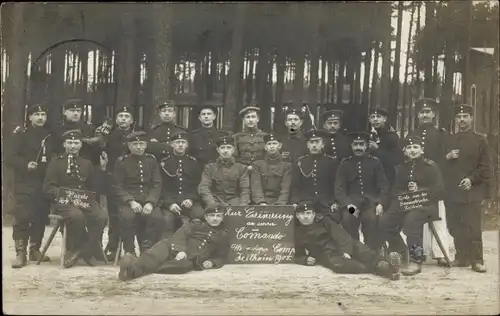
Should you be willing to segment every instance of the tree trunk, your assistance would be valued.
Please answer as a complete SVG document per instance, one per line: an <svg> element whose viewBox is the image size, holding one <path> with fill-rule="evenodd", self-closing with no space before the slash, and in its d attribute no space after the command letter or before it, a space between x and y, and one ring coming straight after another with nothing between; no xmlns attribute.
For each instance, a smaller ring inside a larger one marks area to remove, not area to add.
<svg viewBox="0 0 500 316"><path fill-rule="evenodd" d="M256 100L258 106L260 107L264 105L264 100L265 88L267 80L269 59L269 48L266 43L262 43L259 48L258 53L258 62L256 68L255 84Z"/></svg>
<svg viewBox="0 0 500 316"><path fill-rule="evenodd" d="M420 76L420 71L421 71L420 67L420 63L418 63L414 61L414 63L416 66L416 99L420 99L422 95L422 88ZM421 29L421 3L423 2L419 2L417 6L417 21L416 30L418 33ZM410 128L412 123L411 121L412 111L412 106L410 103L409 119L410 123Z"/></svg>
<svg viewBox="0 0 500 316"><path fill-rule="evenodd" d="M415 6L412 6L411 12L409 32L408 33L406 54L405 69L404 79L403 92L402 116L401 134L403 138L405 134L406 120L406 115L407 111L406 106L407 97L408 79L408 74L410 54L409 54L411 47L411 36L412 32L414 15L415 11ZM411 103L412 103L410 98L410 110L411 108Z"/></svg>
<svg viewBox="0 0 500 316"><path fill-rule="evenodd" d="M255 55L252 49L248 54L248 68L245 79L246 93L245 103L249 105L252 101L255 87L254 82L254 75Z"/></svg>
<svg viewBox="0 0 500 316"><path fill-rule="evenodd" d="M327 63L323 55L323 57L321 60L321 72L320 91L320 102L323 106L326 102L327 89L326 84L326 79Z"/></svg>
<svg viewBox="0 0 500 316"><path fill-rule="evenodd" d="M361 62L362 64L361 57L361 52L357 51L359 52L356 55L354 64L355 68L354 70L355 72L355 76L353 94L353 101L356 105L360 103L361 95Z"/></svg>
<svg viewBox="0 0 500 316"><path fill-rule="evenodd" d="M312 37L312 43L310 49L310 65L309 72L310 70L309 85L309 103L311 111L315 112L318 105L318 83L319 61L319 39L320 41L319 32L319 18L317 18L313 20L315 21L314 26ZM313 12L314 16L318 17L322 11L318 10L321 8L321 4L317 4Z"/></svg>
<svg viewBox="0 0 500 316"><path fill-rule="evenodd" d="M284 117L282 109L283 105L284 82L285 76L286 64L285 66L286 61L284 56L282 52L278 50L277 52L276 61L277 76L276 85L276 91L274 103L275 107L275 111L274 130L280 133L284 131Z"/></svg>
<svg viewBox="0 0 500 316"><path fill-rule="evenodd" d="M389 102L389 97L391 78L390 72L391 66L391 14L392 12L391 3L385 3L385 13L382 17L385 26L386 32L383 38L382 47L382 69L381 80L380 103L380 107L388 108Z"/></svg>
<svg viewBox="0 0 500 316"><path fill-rule="evenodd" d="M376 41L374 47L374 55L373 70L373 74L371 83L370 100L370 108L373 108L379 105L379 99L378 101L379 93L377 93L377 87L379 72L378 73L379 57L379 46L380 42Z"/></svg>
<svg viewBox="0 0 500 316"><path fill-rule="evenodd" d="M346 78L345 71L346 73L346 64L345 60L341 59L339 61L339 71L337 80L336 85L336 105L339 105L343 103L343 93L344 89L343 89Z"/></svg>
<svg viewBox="0 0 500 316"><path fill-rule="evenodd" d="M388 121L390 125L396 126L397 115L398 111L399 96L400 78L400 61L401 45L402 31L403 9L403 1L399 1L398 4L397 34L396 41L395 59L393 73L392 85L390 93L389 114Z"/></svg>
<svg viewBox="0 0 500 316"><path fill-rule="evenodd" d="M335 98L336 86L336 60L332 55L332 57L328 64L329 73L328 88L327 97L328 101L327 102L332 104L336 102Z"/></svg>
<svg viewBox="0 0 500 316"><path fill-rule="evenodd" d="M433 94L434 98L437 98L439 85L440 83L438 76L438 71L437 73L438 67L438 55L434 55L433 58L432 78L432 96Z"/></svg>
<svg viewBox="0 0 500 316"><path fill-rule="evenodd" d="M372 52L371 48L367 51L365 55L364 66L363 90L362 95L362 104L366 109L369 105L370 88L369 87L370 82L371 66L371 58Z"/></svg>
<svg viewBox="0 0 500 316"><path fill-rule="evenodd" d="M207 97L206 95L207 100L212 100L213 98L214 92L217 91L217 80L218 76L217 72L218 68L218 52L214 50L213 50L210 55L210 75L208 79L207 86Z"/></svg>
<svg viewBox="0 0 500 316"><path fill-rule="evenodd" d="M304 75L305 59L305 55L302 51L295 56L295 77L293 89L293 105L296 107L301 107L302 105L303 97Z"/></svg>
<svg viewBox="0 0 500 316"><path fill-rule="evenodd" d="M223 121L224 129L231 131L237 118L237 109L239 106L238 91L241 79L241 73L243 66L243 34L244 28L245 12L247 5L246 3L235 4L235 10L233 26L231 54L227 88L227 94L224 109L224 117Z"/></svg>
<svg viewBox="0 0 500 316"><path fill-rule="evenodd" d="M452 46L451 41L447 41L445 45L445 56L444 60L445 74L444 83L442 91L442 96L440 100L441 105L439 119L439 126L445 128L449 130L450 126L449 126L452 118L451 111L453 95L453 86L454 64L454 56L455 52Z"/></svg>
<svg viewBox="0 0 500 316"><path fill-rule="evenodd" d="M435 98L433 88L432 55L430 55L430 48L428 47L424 47L424 51L429 52L425 60L424 65L424 96L428 98ZM432 26L434 22L434 14L435 4L430 1L425 3L426 7L425 14L425 26L432 30L431 24ZM431 45L431 39L429 38L430 34L428 32L426 35L425 43L429 46Z"/></svg>
<svg viewBox="0 0 500 316"><path fill-rule="evenodd" d="M132 12L124 12L121 16L121 25L122 35L120 38L120 47L116 54L117 69L116 86L116 105L118 108L131 105L134 99L133 92L135 69L135 54L136 50L134 17Z"/></svg>

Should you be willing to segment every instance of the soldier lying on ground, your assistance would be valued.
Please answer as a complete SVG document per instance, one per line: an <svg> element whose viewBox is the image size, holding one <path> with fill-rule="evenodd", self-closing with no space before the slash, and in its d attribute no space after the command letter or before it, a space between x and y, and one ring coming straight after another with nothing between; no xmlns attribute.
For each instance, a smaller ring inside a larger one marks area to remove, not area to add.
<svg viewBox="0 0 500 316"><path fill-rule="evenodd" d="M137 258L129 254L126 254L120 265L119 279L124 281L140 277L144 275L152 273L167 274L182 274L193 270L216 269L222 267L227 259L229 247L229 240L227 230L223 227L224 209L220 206L206 208L205 213L204 220L195 219L186 224L175 233L172 238L163 239L147 251Z"/></svg>
<svg viewBox="0 0 500 316"><path fill-rule="evenodd" d="M355 274L364 273L373 273L394 280L399 279L400 273L400 265L401 259L399 254L395 252L389 254L389 262L379 256L379 254L358 241L354 240L342 226L334 221L317 218L312 203L300 203L296 209L296 216L298 220L295 235L295 247L296 251L295 256L296 263L311 266L317 263L337 273Z"/></svg>

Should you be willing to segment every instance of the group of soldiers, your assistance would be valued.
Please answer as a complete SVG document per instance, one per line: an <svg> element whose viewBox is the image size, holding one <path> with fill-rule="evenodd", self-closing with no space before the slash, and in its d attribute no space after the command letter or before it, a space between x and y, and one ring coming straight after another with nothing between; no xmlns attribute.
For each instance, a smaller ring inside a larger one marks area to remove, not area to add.
<svg viewBox="0 0 500 316"><path fill-rule="evenodd" d="M414 275L420 272L425 257L423 251L423 225L438 217L438 201L444 201L447 209L446 218L457 251L454 266L471 266L474 271L485 272L482 247L480 202L487 197L490 178L489 150L485 137L473 131L473 108L468 105L455 106L455 119L459 131L453 134L435 126L435 117L439 110L436 101L422 98L415 103L419 127L402 140L387 122L388 112L381 108L371 109L369 115L371 130L348 132L342 125L342 110L330 110L323 113L323 128L303 131L303 110L291 107L285 112L287 132L283 135L263 132L259 127L259 107L247 106L239 112L243 122L243 131L232 134L214 127L218 108L208 105L198 108L201 127L190 132L176 124L176 106L171 100L156 105L161 123L144 132L135 128L133 110L130 106L118 109L114 126L103 125L95 128L81 121L83 105L80 100L70 99L63 106L64 121L53 128L46 128L47 110L42 104L28 107L28 128L15 134L4 159L16 172L16 205L13 235L16 253L12 268L24 267L28 260L51 260L39 251L50 206L65 219L68 237L64 267L73 267L81 258L89 265L114 258L121 241L125 252L120 269L119 279L126 280L150 273L183 273L195 269L220 268L226 260L229 241L223 219L226 206L267 205L294 205L296 214L296 263L308 265L320 264L340 273L357 273L372 272L391 278L398 278L401 264L403 275ZM95 200L85 209L74 203L56 203L64 188L96 192L107 197L107 214ZM430 204L410 211L400 210L395 197L401 193L428 191ZM108 243L103 253L101 243L103 231L109 220ZM139 245L140 257L136 257L135 237ZM385 257L380 249L388 244ZM407 237L406 244L400 234L402 230ZM440 257L437 264L445 265Z"/></svg>

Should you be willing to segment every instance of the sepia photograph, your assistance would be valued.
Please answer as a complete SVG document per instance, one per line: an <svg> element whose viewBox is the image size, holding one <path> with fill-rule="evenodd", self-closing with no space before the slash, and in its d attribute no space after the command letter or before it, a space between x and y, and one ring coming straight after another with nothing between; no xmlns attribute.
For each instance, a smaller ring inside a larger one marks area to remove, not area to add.
<svg viewBox="0 0 500 316"><path fill-rule="evenodd" d="M452 1L193 2L9 2L0 5L1 50L2 254L2 308L5 315L492 315L500 315L500 179L499 2L492 0L456 0Z"/></svg>

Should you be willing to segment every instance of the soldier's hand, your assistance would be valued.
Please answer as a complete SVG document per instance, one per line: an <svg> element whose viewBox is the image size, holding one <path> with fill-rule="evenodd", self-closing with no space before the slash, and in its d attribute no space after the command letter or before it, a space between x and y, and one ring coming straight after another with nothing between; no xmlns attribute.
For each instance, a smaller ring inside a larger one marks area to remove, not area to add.
<svg viewBox="0 0 500 316"><path fill-rule="evenodd" d="M184 200L181 204L181 206L187 208L191 208L193 205L193 201L189 199Z"/></svg>
<svg viewBox="0 0 500 316"><path fill-rule="evenodd" d="M359 212L360 212L356 205L352 204L349 204L347 207L349 211L353 216L357 217L359 216Z"/></svg>
<svg viewBox="0 0 500 316"><path fill-rule="evenodd" d="M183 259L187 258L187 254L184 252L180 252L176 255L175 260L183 260Z"/></svg>
<svg viewBox="0 0 500 316"><path fill-rule="evenodd" d="M180 214L182 210L180 206L177 204L176 203L172 204L169 208L169 210L179 215L180 215Z"/></svg>
<svg viewBox="0 0 500 316"><path fill-rule="evenodd" d="M347 259L351 259L351 256L347 253L343 253L342 256Z"/></svg>
<svg viewBox="0 0 500 316"><path fill-rule="evenodd" d="M416 182L409 182L408 185L408 190L411 192L417 191L418 190L418 186Z"/></svg>
<svg viewBox="0 0 500 316"><path fill-rule="evenodd" d="M159 141L155 138L152 138L148 141L153 142L157 142Z"/></svg>
<svg viewBox="0 0 500 316"><path fill-rule="evenodd" d="M471 189L472 184L470 179L469 178L465 178L463 179L462 179L459 185L459 187L460 187L465 190L467 191Z"/></svg>
<svg viewBox="0 0 500 316"><path fill-rule="evenodd" d="M339 206L337 203L333 203L330 208L332 212L334 212L338 210Z"/></svg>
<svg viewBox="0 0 500 316"><path fill-rule="evenodd" d="M369 148L373 150L377 150L379 147L379 145L374 141L369 141Z"/></svg>
<svg viewBox="0 0 500 316"><path fill-rule="evenodd" d="M32 161L28 163L28 169L31 170L35 169L39 166L38 165L36 162Z"/></svg>
<svg viewBox="0 0 500 316"><path fill-rule="evenodd" d="M315 265L316 261L317 260L313 257L308 256L306 260L306 265L312 266Z"/></svg>
<svg viewBox="0 0 500 316"><path fill-rule="evenodd" d="M146 215L152 214L151 213L153 209L153 205L149 202L145 204L142 210L142 212Z"/></svg>
<svg viewBox="0 0 500 316"><path fill-rule="evenodd" d="M142 207L139 203L135 201L131 201L129 204L132 209L135 213L141 213L142 209Z"/></svg>
<svg viewBox="0 0 500 316"><path fill-rule="evenodd" d="M202 265L204 269L209 269L213 268L214 265L212 261L208 260L207 260L205 261L204 261Z"/></svg>
<svg viewBox="0 0 500 316"><path fill-rule="evenodd" d="M382 214L384 210L383 207L383 205L379 204L376 207L376 214L377 216Z"/></svg>
<svg viewBox="0 0 500 316"><path fill-rule="evenodd" d="M460 150L456 149L453 150L451 150L446 156L447 161L448 160L455 159L459 158L459 154Z"/></svg>

